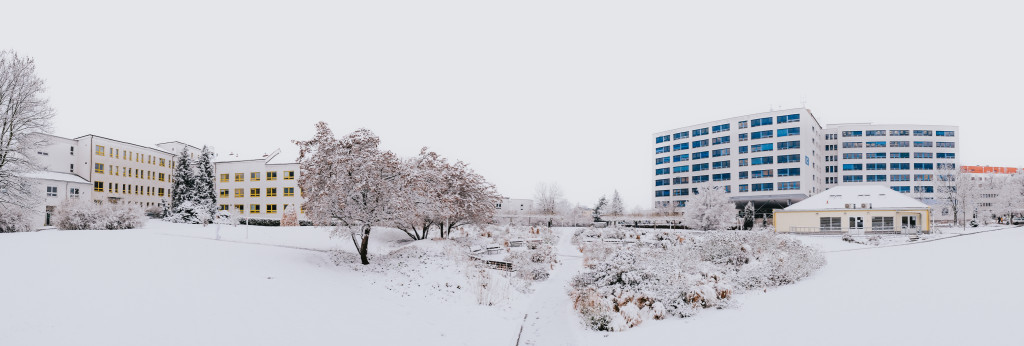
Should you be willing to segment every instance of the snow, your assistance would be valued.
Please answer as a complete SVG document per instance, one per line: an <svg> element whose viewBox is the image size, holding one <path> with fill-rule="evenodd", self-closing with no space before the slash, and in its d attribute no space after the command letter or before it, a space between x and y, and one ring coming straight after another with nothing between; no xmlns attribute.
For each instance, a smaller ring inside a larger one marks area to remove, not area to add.
<svg viewBox="0 0 1024 346"><path fill-rule="evenodd" d="M150 221L144 229L113 231L45 231L29 233L0 234L0 308L0 345L63 345L67 344L146 345L416 344L421 345L515 345L579 345L667 344L722 345L853 345L876 344L934 345L1014 345L1024 338L1017 313L1024 310L1024 297L1017 290L1024 282L1016 267L1024 261L1024 228L991 225L959 232L949 228L932 238L896 246L874 246L846 243L836 237L792 236L824 251L829 263L811 276L791 285L736 296L739 306L703 312L694 317L649 321L624 332L594 332L582 327L567 294L568 281L582 268L581 254L571 243L572 228L560 228L557 250L560 261L547 281L535 283L530 294L512 293L509 305L479 306L465 285L466 278L455 265L401 266L384 255L397 249L421 248L430 251L445 247L448 241L425 240L412 242L399 230L375 228L369 249L371 265L332 264L327 251L340 249L356 260L350 239L330 239L328 231L309 227L247 227L221 227L219 242L216 227Z"/></svg>
<svg viewBox="0 0 1024 346"><path fill-rule="evenodd" d="M856 204L859 209L861 204L868 204L873 209L926 209L928 206L910 197L884 186L876 185L840 185L832 188L783 209L787 211L829 210L834 209L847 209L845 204Z"/></svg>
<svg viewBox="0 0 1024 346"><path fill-rule="evenodd" d="M45 180L69 182L74 183L89 184L89 182L82 178L74 174L50 171L37 171L24 174L24 177L28 178Z"/></svg>

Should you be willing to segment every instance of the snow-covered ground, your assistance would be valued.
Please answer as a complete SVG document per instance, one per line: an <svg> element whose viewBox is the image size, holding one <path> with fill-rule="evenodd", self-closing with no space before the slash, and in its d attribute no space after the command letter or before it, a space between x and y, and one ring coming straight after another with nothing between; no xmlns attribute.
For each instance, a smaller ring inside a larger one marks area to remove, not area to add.
<svg viewBox="0 0 1024 346"><path fill-rule="evenodd" d="M547 281L535 283L531 294L512 293L513 303L481 307L467 290L465 275L449 265L390 268L383 255L397 248L419 247L436 250L445 242L427 241L409 242L399 230L375 230L369 250L379 258L366 268L356 264L333 265L326 250L354 251L349 239L331 239L326 231L308 227L250 227L248 237L243 226L221 228L221 241L215 241L215 228L151 221L144 229L120 231L50 231L0 235L0 345L315 345L320 344L515 345L590 345L659 344L734 345L900 344L905 345L1019 345L1024 338L1017 314L1024 309L1024 296L1018 292L1024 281L1017 268L1024 260L1024 228L977 228L964 235L952 231L905 246L872 246L843 242L837 237L793 236L825 251L829 264L798 284L738 296L739 307L705 311L692 318L650 321L623 333L593 332L580 325L566 293L568 281L583 267L579 251L569 243L573 228L556 229L561 235L557 249L560 263Z"/></svg>

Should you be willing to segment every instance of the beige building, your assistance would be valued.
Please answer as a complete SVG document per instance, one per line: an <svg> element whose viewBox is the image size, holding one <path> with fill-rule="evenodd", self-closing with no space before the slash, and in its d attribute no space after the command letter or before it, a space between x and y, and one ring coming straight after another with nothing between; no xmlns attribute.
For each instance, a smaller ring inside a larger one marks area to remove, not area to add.
<svg viewBox="0 0 1024 346"><path fill-rule="evenodd" d="M922 232L927 233L931 231L931 209L925 204L905 194L897 192L886 186L876 185L841 185L827 190L774 213L774 225L777 232L790 233L847 234L900 233L906 234Z"/></svg>
<svg viewBox="0 0 1024 346"><path fill-rule="evenodd" d="M299 164L294 162L275 162L276 153L257 159L215 162L216 177L215 183L218 194L217 202L220 210L230 210L244 217L260 219L280 219L287 208L300 208L298 216L301 221L306 219L302 207L303 201L298 185L298 179L300 172Z"/></svg>

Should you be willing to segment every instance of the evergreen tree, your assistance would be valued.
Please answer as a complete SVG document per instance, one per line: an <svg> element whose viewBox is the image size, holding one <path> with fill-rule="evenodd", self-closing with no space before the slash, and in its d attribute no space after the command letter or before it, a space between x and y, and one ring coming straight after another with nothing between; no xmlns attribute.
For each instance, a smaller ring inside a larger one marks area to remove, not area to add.
<svg viewBox="0 0 1024 346"><path fill-rule="evenodd" d="M215 178L214 166L212 162L212 153L205 145L196 164L195 189L196 203L197 207L202 214L199 219L202 221L211 220L216 211L217 195L215 189L215 185L214 176Z"/></svg>
<svg viewBox="0 0 1024 346"><path fill-rule="evenodd" d="M593 216L595 222L601 222L601 217L605 212L607 205L607 199L604 195L600 197L597 203L593 209Z"/></svg>
<svg viewBox="0 0 1024 346"><path fill-rule="evenodd" d="M196 175L193 169L193 165L187 148L183 148L177 159L176 165L172 174L171 203L171 212L167 219L173 222L198 223L196 184Z"/></svg>
<svg viewBox="0 0 1024 346"><path fill-rule="evenodd" d="M620 216L625 214L625 209L622 200L618 191L614 190L613 196L609 206L609 214L615 216Z"/></svg>

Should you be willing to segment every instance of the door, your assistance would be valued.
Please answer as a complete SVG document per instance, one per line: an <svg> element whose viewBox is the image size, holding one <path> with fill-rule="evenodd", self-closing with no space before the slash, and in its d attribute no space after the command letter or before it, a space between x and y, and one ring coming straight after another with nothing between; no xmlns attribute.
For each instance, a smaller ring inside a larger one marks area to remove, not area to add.
<svg viewBox="0 0 1024 346"><path fill-rule="evenodd" d="M45 222L44 226L52 226L52 222L51 219L53 212L54 214L55 206L46 206L45 208L46 212L45 217Z"/></svg>
<svg viewBox="0 0 1024 346"><path fill-rule="evenodd" d="M863 217L849 217L849 223L850 233L859 234L863 234L864 225L863 221Z"/></svg>
<svg viewBox="0 0 1024 346"><path fill-rule="evenodd" d="M902 216L902 220L901 227L904 233L911 232L917 232L917 216Z"/></svg>

